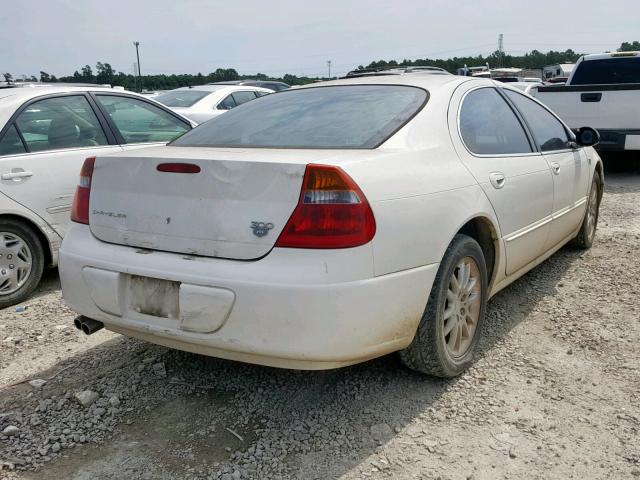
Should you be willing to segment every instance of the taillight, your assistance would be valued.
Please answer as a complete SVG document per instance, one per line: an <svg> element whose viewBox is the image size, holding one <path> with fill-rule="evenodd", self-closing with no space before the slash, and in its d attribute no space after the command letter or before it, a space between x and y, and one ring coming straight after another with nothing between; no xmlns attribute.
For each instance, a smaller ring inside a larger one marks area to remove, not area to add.
<svg viewBox="0 0 640 480"><path fill-rule="evenodd" d="M95 161L96 157L87 157L84 162L80 172L80 179L75 194L71 210L71 220L78 223L89 224L89 208L91 185Z"/></svg>
<svg viewBox="0 0 640 480"><path fill-rule="evenodd" d="M354 181L340 167L309 164L306 169L300 197L298 204L276 242L276 247L327 249L356 247L367 243L374 237L376 229L375 218L366 197Z"/></svg>

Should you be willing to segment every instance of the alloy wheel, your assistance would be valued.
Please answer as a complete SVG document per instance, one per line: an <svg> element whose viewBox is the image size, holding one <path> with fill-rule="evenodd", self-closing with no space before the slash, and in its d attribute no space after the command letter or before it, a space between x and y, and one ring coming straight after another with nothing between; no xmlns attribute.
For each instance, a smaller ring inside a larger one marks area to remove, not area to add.
<svg viewBox="0 0 640 480"><path fill-rule="evenodd" d="M459 358L465 355L472 343L478 323L481 309L481 276L479 268L475 260L470 257L464 257L458 262L451 275L448 286L444 311L442 317L442 332L446 349L449 355L454 358Z"/></svg>

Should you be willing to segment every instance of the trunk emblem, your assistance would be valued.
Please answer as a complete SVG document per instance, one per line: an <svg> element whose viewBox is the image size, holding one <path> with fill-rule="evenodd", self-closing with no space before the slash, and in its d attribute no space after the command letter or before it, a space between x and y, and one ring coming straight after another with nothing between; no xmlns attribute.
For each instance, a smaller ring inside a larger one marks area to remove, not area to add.
<svg viewBox="0 0 640 480"><path fill-rule="evenodd" d="M252 221L250 227L252 230L254 235L258 237L263 237L267 235L269 231L274 228L274 224L269 222L268 223L262 222Z"/></svg>

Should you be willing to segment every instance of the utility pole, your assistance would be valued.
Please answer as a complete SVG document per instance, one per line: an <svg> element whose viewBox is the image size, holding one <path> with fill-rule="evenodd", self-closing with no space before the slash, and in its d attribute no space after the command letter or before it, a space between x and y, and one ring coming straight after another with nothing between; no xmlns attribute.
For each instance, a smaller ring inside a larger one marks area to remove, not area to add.
<svg viewBox="0 0 640 480"><path fill-rule="evenodd" d="M327 60L328 72L328 77L330 80L331 76L331 60Z"/></svg>
<svg viewBox="0 0 640 480"><path fill-rule="evenodd" d="M500 33L498 39L498 50L499 54L498 55L498 66L500 67L504 66L502 64L503 57L504 55L503 46L503 35L504 34Z"/></svg>
<svg viewBox="0 0 640 480"><path fill-rule="evenodd" d="M136 41L132 43L134 44L136 49L138 77L139 89L141 93L143 88L141 77L140 65L139 54L139 46L140 42Z"/></svg>

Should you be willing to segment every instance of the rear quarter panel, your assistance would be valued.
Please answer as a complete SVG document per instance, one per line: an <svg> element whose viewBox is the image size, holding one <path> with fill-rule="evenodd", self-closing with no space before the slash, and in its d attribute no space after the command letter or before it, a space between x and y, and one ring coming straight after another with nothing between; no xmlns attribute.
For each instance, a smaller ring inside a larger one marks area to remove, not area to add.
<svg viewBox="0 0 640 480"><path fill-rule="evenodd" d="M377 276L440 262L448 245L459 230L468 220L479 216L488 218L498 231L495 214L487 198L475 180L458 158L453 147L448 128L447 113L451 92L444 89L437 94L433 94L424 110L378 150L383 151L388 155L380 155L343 166L362 189L371 204L376 220L377 231L373 241L374 271Z"/></svg>

